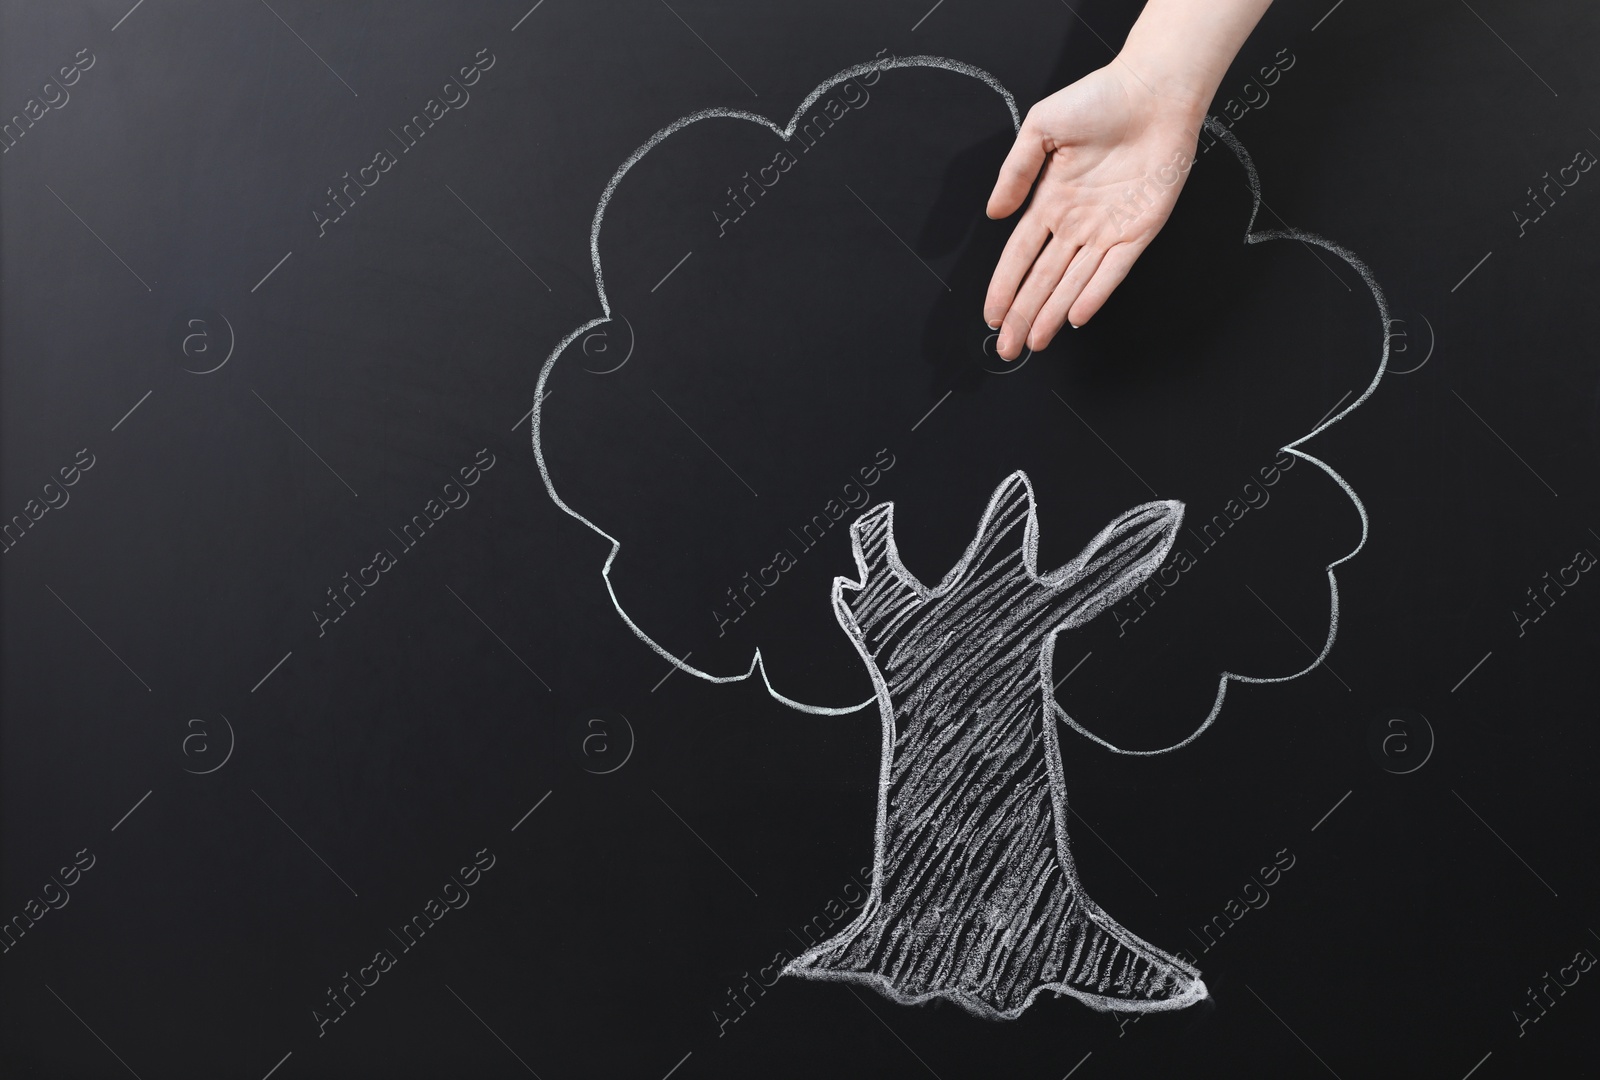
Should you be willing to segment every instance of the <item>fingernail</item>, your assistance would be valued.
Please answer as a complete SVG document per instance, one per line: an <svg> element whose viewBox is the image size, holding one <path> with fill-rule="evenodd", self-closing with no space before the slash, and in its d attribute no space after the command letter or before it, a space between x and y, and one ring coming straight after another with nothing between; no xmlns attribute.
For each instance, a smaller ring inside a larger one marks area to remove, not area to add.
<svg viewBox="0 0 1600 1080"><path fill-rule="evenodd" d="M988 328L992 330L997 330L1001 327L1001 323L997 321L992 323L987 323Z"/></svg>
<svg viewBox="0 0 1600 1080"><path fill-rule="evenodd" d="M1074 324L1070 323L1068 324L1071 328L1076 329L1080 328L1079 324Z"/></svg>

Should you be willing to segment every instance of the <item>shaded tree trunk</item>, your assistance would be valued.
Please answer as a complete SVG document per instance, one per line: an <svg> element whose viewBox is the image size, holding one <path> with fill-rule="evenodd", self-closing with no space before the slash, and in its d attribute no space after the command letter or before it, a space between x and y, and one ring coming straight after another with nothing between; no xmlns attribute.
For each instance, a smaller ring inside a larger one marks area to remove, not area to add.
<svg viewBox="0 0 1600 1080"><path fill-rule="evenodd" d="M937 588L923 587L902 566L893 539L891 503L866 512L850 528L860 580L835 579L835 614L871 670L884 728L872 894L852 924L787 965L786 974L863 982L904 1003L944 996L983 1016L1014 1019L1042 991L1070 995L1095 1008L1134 1011L1183 1007L1206 996L1198 971L1122 929L1089 898L1078 881L1067 841L1067 808L1057 731L1052 712L1051 661L1056 634L1083 624L1133 589L1159 567L1173 543L1183 508L1174 502L1147 503L1117 518L1072 561L1042 578L1036 573L1037 525L1031 486L1019 471L997 488L965 557Z"/></svg>

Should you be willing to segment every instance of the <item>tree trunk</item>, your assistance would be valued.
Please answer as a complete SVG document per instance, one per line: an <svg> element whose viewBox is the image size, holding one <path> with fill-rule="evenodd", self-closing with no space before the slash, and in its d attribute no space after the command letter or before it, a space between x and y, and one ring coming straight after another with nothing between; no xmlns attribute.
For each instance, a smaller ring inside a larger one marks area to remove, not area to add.
<svg viewBox="0 0 1600 1080"><path fill-rule="evenodd" d="M1183 1007L1207 995L1197 970L1128 933L1091 901L1078 881L1067 841L1067 808L1057 730L1049 707L1055 635L1084 623L1139 585L1167 557L1183 510L1176 501L1144 504L1114 520L1072 562L1041 578L1036 572L1037 522L1030 483L1019 471L997 488L967 554L936 589L922 586L902 566L892 535L892 504L879 505L850 528L860 580L835 579L832 601L839 621L868 665L877 691L883 734L873 886L869 899L852 924L792 962L785 971L801 977L863 981L903 1004L944 996L983 1016L1014 1019L1043 990L1072 996L1099 1010L1140 1011Z"/></svg>

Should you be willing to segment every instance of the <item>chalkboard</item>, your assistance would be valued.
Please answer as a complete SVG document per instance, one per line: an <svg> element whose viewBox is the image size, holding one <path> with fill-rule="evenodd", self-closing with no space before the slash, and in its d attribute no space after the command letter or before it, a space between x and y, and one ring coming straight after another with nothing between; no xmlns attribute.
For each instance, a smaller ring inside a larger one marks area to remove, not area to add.
<svg viewBox="0 0 1600 1080"><path fill-rule="evenodd" d="M1585 4L1278 2L1223 79L1172 220L1095 320L1011 364L997 358L981 301L1012 222L987 220L983 203L1028 106L1111 59L1140 10L1130 2L879 3L114 3L95 1L0 10L0 1054L6 1076L487 1077L491 1076L1581 1076L1600 995L1593 786L1600 609L1600 381L1594 364L1600 23Z"/></svg>

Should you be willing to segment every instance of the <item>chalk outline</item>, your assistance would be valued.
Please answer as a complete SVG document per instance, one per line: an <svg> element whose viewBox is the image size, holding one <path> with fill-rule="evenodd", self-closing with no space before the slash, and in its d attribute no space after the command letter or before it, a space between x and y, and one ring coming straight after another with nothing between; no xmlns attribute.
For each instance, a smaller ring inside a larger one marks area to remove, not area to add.
<svg viewBox="0 0 1600 1080"><path fill-rule="evenodd" d="M624 359L613 368L597 371L585 367L584 370L590 374L597 375L607 375L618 371L630 360L636 344L636 337L629 321L624 315L622 318L630 333L630 343L628 352ZM604 347L600 350L604 352Z"/></svg>
<svg viewBox="0 0 1600 1080"><path fill-rule="evenodd" d="M955 72L982 81L1003 98L1016 131L1022 122L1014 98L993 75L974 66L943 57L921 55L907 57L892 57L860 64L842 70L809 93L782 129L765 117L749 111L717 107L690 113L659 130L622 163L606 185L595 211L590 234L590 249L597 293L604 316L586 322L563 338L546 359L537 381L531 431L532 446L543 483L552 501L563 511L611 543L611 547L600 572L616 612L639 640L677 669L714 684L741 682L759 671L768 693L776 700L799 711L817 715L848 715L877 704L875 695L853 705L838 707L809 705L781 694L771 683L758 646L745 673L719 677L692 667L653 640L626 612L616 594L609 574L622 543L567 504L556 492L541 443L542 404L549 375L562 354L581 334L613 320L599 253L599 238L605 212L623 177L651 150L675 132L704 119L723 118L743 120L763 126L789 143L804 114L828 91L851 79L895 68L931 68Z"/></svg>
<svg viewBox="0 0 1600 1080"><path fill-rule="evenodd" d="M538 376L531 415L531 444L547 494L561 510L612 544L600 571L617 614L640 641L675 668L713 684L742 682L759 671L768 695L787 706L812 715L849 715L877 704L877 693L858 704L839 707L810 705L784 695L772 685L758 645L744 674L718 676L691 666L657 643L629 616L617 596L610 572L622 543L566 503L556 491L543 450L541 438L543 400L550 373L565 350L584 333L612 321L599 250L599 238L605 212L624 176L657 145L684 127L712 118L738 119L761 125L789 143L802 117L825 93L850 79L885 70L913 68L944 69L982 81L1004 99L1015 131L1020 130L1021 118L1013 96L991 73L963 62L933 55L885 58L851 66L818 85L801 102L783 129L764 116L745 110L716 107L693 112L658 130L617 168L602 193L591 224L590 251L602 316L585 322L562 338L546 359ZM1366 546L1370 521L1358 493L1329 464L1297 448L1350 414L1374 394L1389 365L1389 305L1370 268L1349 250L1315 234L1291 227L1255 231L1255 223L1262 205L1261 184L1254 162L1233 131L1210 115L1202 126L1228 146L1246 170L1253 201L1243 239L1249 245L1276 239L1292 239L1327 250L1343 259L1365 281L1379 309L1380 359L1372 381L1354 401L1280 449L1320 467L1349 497L1361 520L1361 537L1353 549L1325 567L1330 589L1329 628L1323 648L1306 668L1286 676L1258 677L1223 671L1219 677L1217 694L1211 711L1193 733L1175 744L1154 750L1125 750L1094 734L1073 719L1052 695L1051 705L1057 717L1079 734L1109 751L1129 756L1152 756L1185 747L1206 731L1220 714L1229 682L1268 684L1298 679L1323 664L1337 636L1339 608L1336 568L1355 557ZM1044 649L1044 675L1052 675L1054 647Z"/></svg>
<svg viewBox="0 0 1600 1080"><path fill-rule="evenodd" d="M848 943L868 928L867 911L883 908L884 856L888 844L889 794L894 756L896 709L878 663L843 595L863 591L873 582L872 572L878 565L909 589L921 604L936 600L961 585L991 537L999 507L1020 485L1026 505L1022 551L1025 582L1053 590L1072 583L1132 517L1165 508L1171 520L1155 556L1136 560L1150 568L1135 577L1131 572L1123 578L1121 591L1104 593L1048 633L1040 649L1038 674L1041 688L1054 704L1052 662L1056 635L1089 622L1134 589L1163 563L1175 542L1185 506L1178 500L1158 500L1133 507L1102 528L1073 559L1042 575L1037 568L1039 532L1036 496L1027 473L1018 469L1006 477L990 496L976 531L959 561L934 587L927 586L903 564L894 530L894 502L884 502L857 517L850 527L852 554L859 579L835 576L830 596L835 617L869 670L882 722L871 894L850 924L786 964L782 973L810 980L866 984L897 1004L916 1005L941 997L986 1020L1016 1020L1044 991L1073 998L1096 1011L1140 1013L1183 1009L1210 996L1198 969L1130 931L1096 903L1078 877L1066 829L1068 803L1058 729L1048 721L1041 726L1058 862L1063 879L1083 910L1080 921L1091 923L1130 952L1153 954L1153 959L1190 978L1185 991L1162 999L1120 998L1070 985L1069 980L1081 974L1075 955L1062 981L1036 984L1017 1007L998 1009L964 989L950 986L908 995L878 972L815 967L813 963L840 940ZM870 531L882 531L884 551L869 560L863 546ZM1102 991L1112 977L1108 971L1098 986ZM1105 946L1092 960L1098 969Z"/></svg>
<svg viewBox="0 0 1600 1080"><path fill-rule="evenodd" d="M1365 546L1369 533L1369 520L1364 504L1352 486L1325 462L1297 448L1351 413L1374 393L1388 368L1390 352L1390 313L1387 301L1370 268L1349 250L1315 234L1291 227L1256 231L1254 225L1262 203L1260 178L1253 161L1234 133L1214 117L1208 116L1203 127L1229 146L1245 169L1252 195L1252 207L1244 235L1244 242L1251 245L1274 239L1292 239L1322 248L1344 259L1364 281L1374 297L1378 310L1381 348L1378 366L1366 389L1346 407L1321 421L1309 432L1279 448L1322 469L1349 497L1361 520L1361 536L1354 548L1325 567L1330 591L1329 626L1324 646L1308 666L1290 675L1268 677L1249 676L1223 670L1212 709L1196 730L1175 744L1152 750L1131 750L1120 748L1084 728L1055 700L1054 707L1057 717L1079 734L1109 751L1128 756L1154 756L1185 747L1206 731L1221 713L1229 681L1254 684L1280 683L1299 678L1322 665L1335 643L1339 620L1339 596L1335 568L1354 558ZM1049 676L1054 654L1053 647L1045 653L1045 671Z"/></svg>

